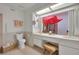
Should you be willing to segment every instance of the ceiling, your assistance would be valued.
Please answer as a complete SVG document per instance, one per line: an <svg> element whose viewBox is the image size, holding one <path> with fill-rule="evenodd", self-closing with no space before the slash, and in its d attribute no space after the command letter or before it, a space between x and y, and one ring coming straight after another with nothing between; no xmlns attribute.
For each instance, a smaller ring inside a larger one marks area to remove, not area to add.
<svg viewBox="0 0 79 59"><path fill-rule="evenodd" d="M7 4L10 8L14 8L22 10L39 10L47 7L56 3L5 3L6 6Z"/></svg>

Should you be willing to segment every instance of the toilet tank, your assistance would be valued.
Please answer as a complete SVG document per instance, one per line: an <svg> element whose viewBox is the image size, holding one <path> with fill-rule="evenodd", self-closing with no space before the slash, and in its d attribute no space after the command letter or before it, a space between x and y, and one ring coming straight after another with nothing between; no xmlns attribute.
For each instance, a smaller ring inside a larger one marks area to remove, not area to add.
<svg viewBox="0 0 79 59"><path fill-rule="evenodd" d="M18 40L22 40L23 38L23 34L22 33L20 34L16 34L17 41Z"/></svg>

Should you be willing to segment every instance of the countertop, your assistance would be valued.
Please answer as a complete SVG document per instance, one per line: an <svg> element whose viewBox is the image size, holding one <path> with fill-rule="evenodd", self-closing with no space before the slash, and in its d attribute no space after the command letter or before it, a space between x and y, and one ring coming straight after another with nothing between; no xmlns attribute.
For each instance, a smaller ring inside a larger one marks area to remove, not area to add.
<svg viewBox="0 0 79 59"><path fill-rule="evenodd" d="M59 39L63 39L70 40L79 41L79 37L74 36L62 35L55 34L43 33L32 33L35 35L43 36L55 38Z"/></svg>

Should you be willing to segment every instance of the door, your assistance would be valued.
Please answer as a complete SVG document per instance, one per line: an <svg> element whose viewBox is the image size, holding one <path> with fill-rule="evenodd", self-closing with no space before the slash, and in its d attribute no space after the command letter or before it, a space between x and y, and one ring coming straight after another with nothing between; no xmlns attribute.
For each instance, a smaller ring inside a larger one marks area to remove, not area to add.
<svg viewBox="0 0 79 59"><path fill-rule="evenodd" d="M2 14L0 14L0 48L2 44L2 31L3 33L2 28Z"/></svg>

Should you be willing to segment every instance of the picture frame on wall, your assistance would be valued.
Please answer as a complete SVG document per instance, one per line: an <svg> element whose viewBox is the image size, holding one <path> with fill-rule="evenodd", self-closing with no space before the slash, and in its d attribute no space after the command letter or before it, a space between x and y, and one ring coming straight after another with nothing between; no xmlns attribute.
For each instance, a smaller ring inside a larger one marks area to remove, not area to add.
<svg viewBox="0 0 79 59"><path fill-rule="evenodd" d="M14 20L14 25L17 29L18 28L23 26L23 21L21 20Z"/></svg>

